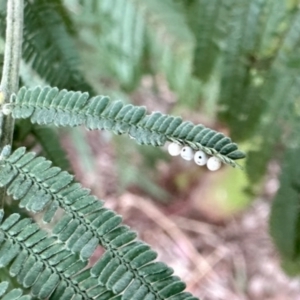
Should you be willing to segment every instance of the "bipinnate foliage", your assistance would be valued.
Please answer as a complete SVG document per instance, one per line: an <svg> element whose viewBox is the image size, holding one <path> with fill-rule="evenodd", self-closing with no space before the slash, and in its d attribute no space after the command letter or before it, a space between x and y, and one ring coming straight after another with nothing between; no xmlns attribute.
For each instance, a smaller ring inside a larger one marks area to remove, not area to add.
<svg viewBox="0 0 300 300"><path fill-rule="evenodd" d="M193 69L193 75L197 76L201 80L206 81L210 78L220 53L222 51L221 46L224 41L229 24L227 21L232 5L229 1L207 0L202 0L198 1L190 1L183 4L186 6L186 17L188 21L195 38Z"/></svg>
<svg viewBox="0 0 300 300"><path fill-rule="evenodd" d="M80 14L71 15L78 25L78 40L83 49L88 51L82 51L85 62L89 70L87 74L93 81L95 77L105 78L109 77L116 78L124 90L135 90L144 74L164 74L170 86L184 103L191 103L197 99L200 84L191 74L192 68L194 39L186 18L183 7L178 1L170 0L161 1L157 0L104 0L78 1L74 0L80 10ZM95 60L100 64L101 68L95 69Z"/></svg>
<svg viewBox="0 0 300 300"><path fill-rule="evenodd" d="M262 64L266 58L260 55L258 49L260 45L259 41L264 24L260 21L264 18L264 10L267 0L253 0L251 1L234 1L228 14L226 47L224 47L222 63L221 82L219 103L223 106L219 113L220 119L226 122L230 127L232 136L236 139L245 140L249 138L253 133L259 121L264 108L265 103L261 98L260 92L263 86L258 80L264 70Z"/></svg>
<svg viewBox="0 0 300 300"><path fill-rule="evenodd" d="M97 57L97 61L103 67L94 75L99 77L99 73L112 73L126 90L131 90L137 87L142 75L141 66L144 54L144 49L146 40L145 33L145 21L142 13L132 1L123 0L119 1L112 0L95 1L94 0L87 2L82 0L81 13L75 16L80 23L82 19L89 18L89 28L81 33L80 26L78 35L82 46L88 48L90 52L94 53ZM90 34L86 34L91 30L97 32L101 32L101 38L90 39Z"/></svg>
<svg viewBox="0 0 300 300"><path fill-rule="evenodd" d="M218 157L222 161L235 167L237 165L234 160L244 158L245 154L239 150L236 144L222 134L201 125L195 125L188 121L184 122L180 117L175 117L156 112L148 115L145 107L135 106L131 104L124 105L121 101L111 101L107 96L98 96L90 98L88 93L75 92L64 90L59 91L58 88L44 87L38 87L31 89L23 87L11 100L12 115L15 119L30 118L31 122L46 125L53 124L57 126L75 126L84 125L88 130L101 129L110 130L117 134L128 134L132 137L140 144L156 146L163 146L166 141L177 142L184 145L188 145L196 150L200 149L211 155Z"/></svg>
<svg viewBox="0 0 300 300"><path fill-rule="evenodd" d="M126 226L121 224L122 218L111 210L104 208L102 202L73 180L73 176L57 167L52 167L51 162L42 157L36 157L32 151L27 153L23 147L18 149L11 155L7 157L3 154L0 166L0 185L7 187L7 192L15 201L19 201L19 206L34 213L42 212L44 222L51 222L59 208L63 209L64 214L48 234L29 218L20 218L19 214L12 214L3 220L0 229L0 267L8 267L10 275L15 278L25 288L30 288L32 294L39 299L149 299L180 299L197 300L191 294L184 292L185 284L177 277L172 275L174 271L161 262L155 262L157 255L149 246L136 239L137 235ZM91 267L87 268L89 259L98 245L102 246L106 250L103 256ZM1 210L1 220L5 213Z"/></svg>
<svg viewBox="0 0 300 300"><path fill-rule="evenodd" d="M42 78L49 84L75 90L86 90L94 92L90 85L86 83L79 69L80 61L75 45L74 37L76 36L76 30L68 12L63 4L61 0L24 0L24 24L22 57L27 64ZM6 2L2 1L0 4L0 11L1 33L4 37L5 30Z"/></svg>
<svg viewBox="0 0 300 300"><path fill-rule="evenodd" d="M33 1L25 0L22 58L34 72L49 84L74 90L86 90L93 94L93 88L85 81L79 68L80 64L79 56L76 49L74 39L76 35L76 30L68 12L61 0L39 1ZM33 135L43 148L43 153L57 165L63 168L71 169L69 163L65 157L64 152L59 144L59 138L54 136L57 134L50 128L38 128L27 123L27 131L23 130L24 123L22 123L22 138L19 142L23 142L28 135ZM2 0L0 10L1 33L4 36L6 8L6 3Z"/></svg>
<svg viewBox="0 0 300 300"><path fill-rule="evenodd" d="M278 144L284 147L287 143L283 138L286 134L286 128L291 128L291 120L293 120L293 115L298 112L295 106L292 110L293 103L297 103L300 95L299 88L299 74L295 71L298 63L295 59L300 53L295 46L300 42L300 31L298 30L300 25L300 10L294 10L284 13L285 5L279 2L270 2L267 8L273 11L276 7L277 14L273 15L268 15L268 22L274 25L272 29L267 26L266 29L270 34L262 36L262 43L264 44L274 38L274 30L281 38L275 45L275 49L263 50L268 53L273 53L271 66L267 71L266 78L261 77L262 83L260 98L263 103L263 118L256 125L256 130L254 138L255 144L254 149L249 152L246 169L250 179L251 183L259 182L265 173L269 161L276 154L273 150ZM283 32L279 33L280 20L284 19L286 26ZM273 32L272 36L269 31Z"/></svg>
<svg viewBox="0 0 300 300"><path fill-rule="evenodd" d="M25 0L24 19L23 59L47 82L55 86L67 88L92 91L91 87L85 82L78 68L79 64L79 59L72 36L75 32L72 23L66 10L60 0L35 0L33 1Z"/></svg>
<svg viewBox="0 0 300 300"><path fill-rule="evenodd" d="M272 207L270 222L270 229L272 237L276 245L280 252L284 265L289 273L293 275L299 274L299 266L300 250L299 246L300 240L299 227L300 221L299 192L300 188L299 183L300 174L299 163L299 147L295 147L287 149L283 163L283 167L280 179L280 188L274 200L274 203Z"/></svg>

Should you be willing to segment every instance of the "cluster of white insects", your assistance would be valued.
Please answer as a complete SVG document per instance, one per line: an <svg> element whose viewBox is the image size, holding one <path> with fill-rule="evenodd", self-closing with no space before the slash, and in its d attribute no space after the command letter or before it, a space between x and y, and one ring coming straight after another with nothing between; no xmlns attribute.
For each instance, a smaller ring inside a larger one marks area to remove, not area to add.
<svg viewBox="0 0 300 300"><path fill-rule="evenodd" d="M188 161L194 160L194 161L197 165L202 166L206 165L209 170L211 171L215 171L221 168L222 163L220 159L214 156L209 157L204 151L199 150L195 152L194 152L192 148L188 146L183 146L183 148L180 144L173 142L174 143L170 143L168 147L168 151L171 156L177 156L181 155L182 158ZM1 106L0 112L5 115L9 115L12 111L12 107L11 103L7 103ZM0 156L0 161L2 158L2 153Z"/></svg>
<svg viewBox="0 0 300 300"><path fill-rule="evenodd" d="M214 156L209 157L206 153L200 150L195 152L193 150L191 147L187 146L182 147L180 144L176 143L170 143L168 147L168 151L171 156L177 156L181 155L182 158L189 161L194 160L194 161L197 165L202 166L206 165L209 170L214 171L218 170L221 166L221 164L222 164L220 159Z"/></svg>

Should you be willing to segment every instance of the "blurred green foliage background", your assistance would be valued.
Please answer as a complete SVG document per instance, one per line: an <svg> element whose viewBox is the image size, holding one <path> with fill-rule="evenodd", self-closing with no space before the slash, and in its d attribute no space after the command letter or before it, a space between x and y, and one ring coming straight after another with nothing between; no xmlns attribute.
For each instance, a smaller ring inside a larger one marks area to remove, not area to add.
<svg viewBox="0 0 300 300"><path fill-rule="evenodd" d="M87 79L97 92L110 94L130 101L135 100L147 104L141 97L132 97L148 80L153 93L159 99L164 84L174 93L169 103L164 99L165 104L159 103L157 109L164 109L169 113L182 114L188 119L192 119L225 131L248 152L245 166L246 175L234 170L226 170L226 175L221 176L211 188L210 198L217 198L219 188L230 195L222 205L224 210L233 212L245 208L261 190L263 179L271 160L280 161L284 159L284 167L281 179L281 187L274 201L271 217L271 233L284 259L289 262L297 261L300 253L299 226L299 187L297 183L300 177L295 174L299 168L297 161L293 161L291 150L296 158L299 151L299 140L297 127L299 122L300 70L300 13L298 1L274 0L189 0L143 1L129 0L77 1L69 0L64 2L72 13L71 17L78 29L76 41L83 64L82 69ZM135 177L136 183L148 192L154 189L148 185L154 180L142 180L140 174L149 174L131 166L127 166L123 159L122 171L131 169L131 173L139 172ZM150 155L153 162L150 166L155 166L155 158L161 158L161 151L143 153L144 161ZM128 181L128 176L120 172L120 181ZM118 151L118 162L122 162L122 154L127 151ZM120 142L118 148L127 148L126 143ZM152 196L162 198L161 194ZM162 192L158 188L155 193Z"/></svg>

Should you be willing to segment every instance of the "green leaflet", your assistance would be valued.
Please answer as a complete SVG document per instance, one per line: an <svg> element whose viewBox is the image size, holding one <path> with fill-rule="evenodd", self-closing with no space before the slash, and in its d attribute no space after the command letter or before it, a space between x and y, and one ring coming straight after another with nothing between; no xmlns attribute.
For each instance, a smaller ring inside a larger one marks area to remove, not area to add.
<svg viewBox="0 0 300 300"><path fill-rule="evenodd" d="M236 144L233 144L231 140L223 135L201 125L195 125L190 122L185 122L180 118L166 115L156 112L148 115L144 107L134 106L130 104L126 105L119 101L111 102L108 97L98 96L89 99L88 93L83 93L63 90L59 91L57 88L43 87L45 88L37 87L30 90L22 86L17 95L12 96L13 108L12 116L17 119L30 118L32 123L43 124L54 124L57 126L72 126L85 125L89 130L102 129L110 130L117 134L128 134L135 139L137 143L155 146L162 146L167 141L177 142L184 145L188 145L196 150L202 150L211 155L217 156L225 163L232 165L234 167L238 165L233 160L244 158L245 154L239 150Z"/></svg>
<svg viewBox="0 0 300 300"><path fill-rule="evenodd" d="M5 282L1 282L0 285L0 296L3 296L5 293L8 287L9 283L4 281Z"/></svg>
<svg viewBox="0 0 300 300"><path fill-rule="evenodd" d="M57 167L52 167L50 162L41 157L37 157L32 153L26 153L24 148L19 148L0 163L0 186L6 186L8 194L12 195L13 199L20 201L19 205L33 212L43 211L43 221L50 222L59 206L66 212L54 226L50 236L28 219L21 219L18 214L11 214L0 226L0 267L4 267L11 263L10 272L11 276L15 276L24 287L30 287L34 296L45 298L52 294L51 299L65 299L65 293L80 295L85 299L102 294L105 300L122 295L122 299L131 299L132 293L139 297L145 296L150 299L165 299L172 296L179 297L186 286L176 276L172 276L173 270L160 262L156 262L157 253L147 245L137 239L137 234L121 224L122 218L111 210L104 208L102 201L91 195L89 190L82 188L80 184L73 182L73 176ZM106 252L91 269L84 270L91 256L98 245L105 248ZM190 299L191 294L182 294L182 299Z"/></svg>

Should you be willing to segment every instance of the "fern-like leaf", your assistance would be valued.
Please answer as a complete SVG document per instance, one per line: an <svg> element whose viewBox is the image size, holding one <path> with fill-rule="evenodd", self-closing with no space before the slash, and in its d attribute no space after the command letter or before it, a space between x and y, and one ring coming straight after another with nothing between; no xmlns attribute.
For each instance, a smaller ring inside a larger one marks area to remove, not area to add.
<svg viewBox="0 0 300 300"><path fill-rule="evenodd" d="M293 18L294 10L296 7L297 3L288 3L285 1L277 1L267 0L264 9L265 13L264 24L260 36L260 52L263 56L268 57L272 57L274 53L280 47L281 39L282 33L283 35L287 27Z"/></svg>
<svg viewBox="0 0 300 300"><path fill-rule="evenodd" d="M106 76L109 74L118 80L122 87L129 91L136 88L142 74L141 69L141 65L144 53L145 41L145 26L142 14L139 13L132 1L122 0L105 0L101 1L94 0L90 1L81 1L80 12L73 17L77 25L79 34L79 41L83 49L82 54L92 76L97 77L102 74ZM97 68L93 71L96 59L102 70Z"/></svg>
<svg viewBox="0 0 300 300"><path fill-rule="evenodd" d="M92 299L91 292L96 296L108 293L112 296L116 295L97 283L85 287L79 284L78 276L77 274L83 272L89 262L86 260L82 260L75 254L65 248L65 245L54 237L48 237L48 233L42 230L28 218L20 219L20 214L12 214L2 222L0 229L0 268L9 266L9 270L10 276L15 277L20 284L25 288L30 288L32 295L40 299L51 299L56 300L75 299ZM96 293L91 288L96 287ZM20 290L15 295L21 295ZM24 299L31 299L24 295ZM20 299L18 297L6 299ZM3 216L3 211L1 211L1 219Z"/></svg>
<svg viewBox="0 0 300 300"><path fill-rule="evenodd" d="M187 19L183 13L183 6L178 2L171 0L154 0L150 1L146 0L131 0L144 18L149 40L148 45L149 56L151 64L151 70L165 74L168 81L170 88L174 90L180 99L185 103L194 103L199 95L200 86L199 81L192 77L192 72L193 54L195 43L194 37L188 25Z"/></svg>
<svg viewBox="0 0 300 300"><path fill-rule="evenodd" d="M228 21L229 33L226 42L222 67L222 74L220 96L219 100L222 108L219 113L220 118L228 124L231 130L231 134L234 138L241 139L245 139L251 135L255 129L265 106L265 102L261 100L260 93L262 86L261 74L263 71L258 68L257 57L257 52L260 31L262 26L261 20L264 10L263 10L266 0L262 0L244 1L234 0Z"/></svg>
<svg viewBox="0 0 300 300"><path fill-rule="evenodd" d="M252 183L258 182L265 173L268 162L274 153L273 149L280 141L285 144L281 137L285 128L290 126L290 122L295 110L291 113L290 109L300 96L299 87L300 82L297 70L297 63L294 59L300 55L296 45L300 43L300 11L297 11L290 22L289 26L285 33L273 62L272 67L268 73L267 79L265 80L264 87L261 93L261 98L265 103L265 110L264 118L257 125L257 136L259 136L261 141L259 148L249 153L246 169ZM256 144L257 146L257 140L255 136Z"/></svg>
<svg viewBox="0 0 300 300"><path fill-rule="evenodd" d="M270 222L270 230L274 241L281 254L283 259L296 262L300 256L300 236L299 232L300 216L300 209L299 185L300 171L298 162L299 160L299 147L286 150L282 173L280 179L280 188L274 200L271 213ZM297 267L297 271L299 274L299 264Z"/></svg>
<svg viewBox="0 0 300 300"><path fill-rule="evenodd" d="M205 81L208 80L221 51L221 47L228 25L228 12L231 7L229 1L207 0L195 1L185 2L187 14L187 18L190 24L190 26L196 38L196 42L194 54L193 70L193 74Z"/></svg>
<svg viewBox="0 0 300 300"><path fill-rule="evenodd" d="M192 65L194 45L194 37L189 27L181 5L172 0L149 0L92 0L90 1L81 1L81 14L73 18L80 29L79 40L84 47L83 55L93 76L99 77L99 71L104 78L109 76L117 79L125 89L132 89L136 87L143 73L164 74L170 86L185 103L196 100L199 95L200 83L192 75ZM101 70L95 67L95 59L101 66Z"/></svg>
<svg viewBox="0 0 300 300"><path fill-rule="evenodd" d="M30 63L33 69L50 84L63 88L91 90L90 86L85 83L78 69L79 61L75 46L70 33L74 31L70 18L67 15L61 1L55 0L50 1L40 0L31 1L27 0L25 4L24 16L25 15L23 50L23 57L26 62Z"/></svg>
<svg viewBox="0 0 300 300"><path fill-rule="evenodd" d="M130 104L125 105L119 101L110 102L109 97L98 96L89 99L88 93L73 92L49 87L29 89L22 87L18 93L12 97L13 112L12 113L13 117L17 119L30 117L32 123L45 124L54 124L57 126L72 126L85 125L89 130L100 129L112 130L115 134L128 134L135 139L140 144L144 144L156 146L162 146L167 141L177 142L184 145L188 145L196 150L200 149L211 155L218 157L224 162L233 166L237 166L234 160L245 157L244 153L239 150L236 144L222 134L201 125L195 125L190 122L183 122L181 118L162 114L158 112L147 114L145 107L134 106Z"/></svg>
<svg viewBox="0 0 300 300"><path fill-rule="evenodd" d="M265 99L272 99L269 104L268 110L264 116L264 120L261 121L257 134L254 138L256 142L254 148L248 154L248 158L246 164L246 171L251 183L255 184L259 182L266 172L267 167L270 159L274 158L274 155L279 155L274 152L274 148L281 143L284 144L282 140L282 136L285 128L289 127L290 120L289 109L299 96L299 88L300 80L289 76L282 78L281 73L278 73L269 78L268 87L269 91L265 93Z"/></svg>
<svg viewBox="0 0 300 300"><path fill-rule="evenodd" d="M136 239L136 233L130 230L127 226L121 225L122 218L112 211L103 207L103 202L91 195L87 189L83 189L79 184L73 182L73 176L55 167L51 167L51 162L47 161L42 157L35 157L34 153L25 153L25 148L19 148L11 155L2 161L0 168L0 186L6 186L8 194L12 195L13 199L20 200L19 205L33 212L44 211L43 220L49 223L53 218L55 213L60 206L65 211L64 215L54 227L52 231L51 244L49 255L58 253L55 259L65 259L71 253L72 264L70 268L74 273L67 275L70 270L62 267L54 272L63 272L63 279L67 276L71 281L67 283L72 287L74 283L72 275L79 272L75 280L84 280L87 286L99 284L109 295L106 299L111 299L115 295L123 294L121 299L131 299L133 293L139 299L145 299L140 294L147 299L166 299L174 296L174 299L195 299L191 294L183 292L185 285L178 277L172 275L174 271L162 263L154 261L158 255L149 246ZM88 271L79 271L85 267L85 263L94 251L98 244L104 247L106 251L99 261ZM20 221L27 223L16 225L21 235L31 235L39 229L36 225L25 225L30 221ZM35 244L37 240L49 246L45 234L40 232L34 235L34 239L29 245ZM8 257L14 256L12 252L8 252ZM12 216L15 220L16 223L19 216ZM9 226L2 228L6 233ZM0 250L0 263L1 261L1 248ZM24 255L22 250L19 255ZM20 253L16 248L15 252ZM27 230L31 234L26 234Z"/></svg>

